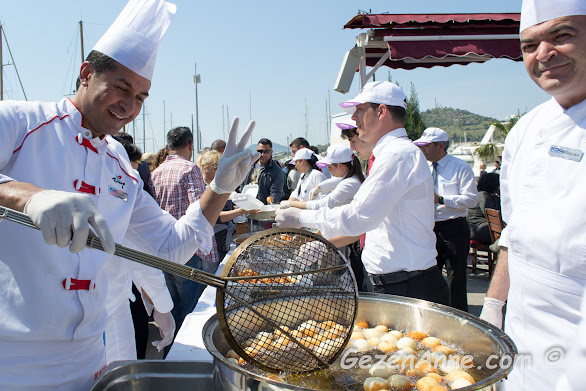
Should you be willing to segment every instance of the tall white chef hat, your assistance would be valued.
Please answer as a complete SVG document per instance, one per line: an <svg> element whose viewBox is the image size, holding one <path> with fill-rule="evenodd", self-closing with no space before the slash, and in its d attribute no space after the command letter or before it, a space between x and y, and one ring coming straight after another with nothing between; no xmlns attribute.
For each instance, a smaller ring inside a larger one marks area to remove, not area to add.
<svg viewBox="0 0 586 391"><path fill-rule="evenodd" d="M560 17L578 15L586 15L586 1L582 0L557 0L554 2L550 0L523 0L520 25L520 32L531 26Z"/></svg>
<svg viewBox="0 0 586 391"><path fill-rule="evenodd" d="M158 47L176 12L176 6L163 0L130 0L115 21L98 42L93 49L106 55L148 80L152 79Z"/></svg>

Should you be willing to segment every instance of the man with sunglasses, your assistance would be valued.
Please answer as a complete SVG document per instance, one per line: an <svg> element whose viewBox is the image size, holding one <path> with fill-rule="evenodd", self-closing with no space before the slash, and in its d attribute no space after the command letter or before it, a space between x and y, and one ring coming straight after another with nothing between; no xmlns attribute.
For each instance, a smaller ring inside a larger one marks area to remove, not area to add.
<svg viewBox="0 0 586 391"><path fill-rule="evenodd" d="M258 188L257 199L268 205L267 197L271 197L273 203L279 203L282 198L284 180L284 176L282 171L278 164L272 158L272 143L269 139L263 138L259 142L257 148L257 152L261 154L259 159L251 168L245 180L241 186L241 188L248 184L257 184Z"/></svg>

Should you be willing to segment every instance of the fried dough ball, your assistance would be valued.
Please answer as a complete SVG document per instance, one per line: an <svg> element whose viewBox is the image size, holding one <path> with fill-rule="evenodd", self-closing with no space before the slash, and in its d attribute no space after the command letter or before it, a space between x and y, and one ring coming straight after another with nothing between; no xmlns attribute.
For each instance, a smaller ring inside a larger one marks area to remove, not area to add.
<svg viewBox="0 0 586 391"><path fill-rule="evenodd" d="M369 328L369 327L368 323L364 321L360 321L360 322L355 323L355 326L361 329L365 329Z"/></svg>
<svg viewBox="0 0 586 391"><path fill-rule="evenodd" d="M259 348L253 345L245 348L244 351L248 356L252 357L256 356L259 352Z"/></svg>
<svg viewBox="0 0 586 391"><path fill-rule="evenodd" d="M353 341L351 346L355 348L358 352L365 352L370 351L372 347L371 346L366 340L362 339L358 339L358 340Z"/></svg>
<svg viewBox="0 0 586 391"><path fill-rule="evenodd" d="M234 358L230 357L232 358L227 358L227 362L229 362L233 364L238 366L239 364L239 363L238 359Z"/></svg>
<svg viewBox="0 0 586 391"><path fill-rule="evenodd" d="M407 376L415 378L419 378L425 376L425 373L419 369L417 368L407 368L409 369L404 369L404 375Z"/></svg>
<svg viewBox="0 0 586 391"><path fill-rule="evenodd" d="M320 327L325 330L328 330L336 326L337 324L336 322L329 320L331 321L325 321L321 323L320 322Z"/></svg>
<svg viewBox="0 0 586 391"><path fill-rule="evenodd" d="M279 376L275 374L267 374L266 377L272 380L284 383L285 382L284 379Z"/></svg>
<svg viewBox="0 0 586 391"><path fill-rule="evenodd" d="M441 345L441 341L437 338L433 337L427 337L421 340L422 345L432 348L436 346Z"/></svg>
<svg viewBox="0 0 586 391"><path fill-rule="evenodd" d="M390 342L394 344L396 344L398 340L395 336L389 333L386 333L381 336L381 341L386 341Z"/></svg>
<svg viewBox="0 0 586 391"><path fill-rule="evenodd" d="M285 336L285 335L280 329L276 329L274 333L277 336ZM291 329L289 327L285 326L279 326L285 331L290 333L291 331Z"/></svg>
<svg viewBox="0 0 586 391"><path fill-rule="evenodd" d="M369 377L371 378L367 378L364 382L364 386L363 386L365 391L373 391L388 390L389 386L386 380L382 378L378 377Z"/></svg>
<svg viewBox="0 0 586 391"><path fill-rule="evenodd" d="M392 375L394 371L384 362L379 362L370 367L369 371L370 375L374 377L387 378Z"/></svg>
<svg viewBox="0 0 586 391"><path fill-rule="evenodd" d="M453 383L454 382L458 379L464 379L468 381L472 384L476 383L475 382L474 378L469 374L463 370L460 369L452 371L445 376L446 380L447 380Z"/></svg>
<svg viewBox="0 0 586 391"><path fill-rule="evenodd" d="M392 353L397 351L398 349L398 347L393 343L382 339L377 348L385 353Z"/></svg>
<svg viewBox="0 0 586 391"><path fill-rule="evenodd" d="M377 348L381 341L380 338L379 338L373 337L375 338L371 338L367 341L373 348Z"/></svg>
<svg viewBox="0 0 586 391"><path fill-rule="evenodd" d="M412 331L407 334L407 337L417 341L420 341L428 337L428 335L422 332L416 331Z"/></svg>
<svg viewBox="0 0 586 391"><path fill-rule="evenodd" d="M440 385L438 381L431 377L427 377L427 376L418 380L416 383L417 390L422 391L431 391L431 389L435 387Z"/></svg>
<svg viewBox="0 0 586 391"><path fill-rule="evenodd" d="M446 388L440 385L434 387L429 391L449 391Z"/></svg>
<svg viewBox="0 0 586 391"><path fill-rule="evenodd" d="M431 377L437 380L440 384L443 383L444 383L444 378L440 375L437 373L433 373L433 372L431 373L427 373L426 375L427 377Z"/></svg>
<svg viewBox="0 0 586 391"><path fill-rule="evenodd" d="M383 333L385 333L389 331L387 326L383 325L378 325L375 327L373 327Z"/></svg>
<svg viewBox="0 0 586 391"><path fill-rule="evenodd" d="M417 345L416 341L408 337L403 337L398 340L396 344L399 349L402 349L408 347L412 349L414 349L418 346Z"/></svg>
<svg viewBox="0 0 586 391"><path fill-rule="evenodd" d="M404 336L404 335L401 331L397 330L393 330L389 331L389 333L394 336L398 339L403 338Z"/></svg>
<svg viewBox="0 0 586 391"><path fill-rule="evenodd" d="M364 329L360 331L365 335L367 339L376 338L380 338L382 335L381 331L378 330L373 328L367 328L369 329Z"/></svg>
<svg viewBox="0 0 586 391"><path fill-rule="evenodd" d="M237 360L241 357L233 350L229 350L231 351L228 351L225 357L228 358L233 358Z"/></svg>
<svg viewBox="0 0 586 391"><path fill-rule="evenodd" d="M422 372L427 373L437 373L437 371L434 367L434 366L429 363L430 362L423 361L419 363L418 362L417 368L421 370Z"/></svg>
<svg viewBox="0 0 586 391"><path fill-rule="evenodd" d="M473 384L474 383L472 383L466 379L462 378L458 378L460 379L456 379L451 385L452 390L453 389L457 389L469 386Z"/></svg>
<svg viewBox="0 0 586 391"><path fill-rule="evenodd" d="M409 379L404 376L400 375L391 375L393 376L389 377L388 382L390 386L393 390L397 390L401 391L406 390L411 390L414 385Z"/></svg>
<svg viewBox="0 0 586 391"><path fill-rule="evenodd" d="M455 354L456 352L455 350L447 346L443 345L437 345L439 346L435 346L433 349L434 352L438 351L445 354L447 356L449 356Z"/></svg>
<svg viewBox="0 0 586 391"><path fill-rule="evenodd" d="M351 336L350 339L350 340L354 341L355 340L362 339L366 340L366 337L362 332L358 331L354 331Z"/></svg>

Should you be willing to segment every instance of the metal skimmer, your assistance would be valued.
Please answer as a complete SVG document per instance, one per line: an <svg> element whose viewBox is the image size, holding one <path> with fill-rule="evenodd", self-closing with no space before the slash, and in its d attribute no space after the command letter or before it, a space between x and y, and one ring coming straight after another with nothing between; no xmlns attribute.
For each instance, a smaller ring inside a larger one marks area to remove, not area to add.
<svg viewBox="0 0 586 391"><path fill-rule="evenodd" d="M320 236L303 230L275 228L261 232L249 238L238 247L228 261L220 277L116 244L115 255L217 288L217 298L216 303L219 323L227 340L237 353L247 361L265 370L289 372L306 372L330 365L340 355L350 338L357 311L358 299L356 281L348 262L335 247ZM38 229L27 215L4 207L0 207L0 218ZM103 251L100 239L93 237L88 237L87 247Z"/></svg>

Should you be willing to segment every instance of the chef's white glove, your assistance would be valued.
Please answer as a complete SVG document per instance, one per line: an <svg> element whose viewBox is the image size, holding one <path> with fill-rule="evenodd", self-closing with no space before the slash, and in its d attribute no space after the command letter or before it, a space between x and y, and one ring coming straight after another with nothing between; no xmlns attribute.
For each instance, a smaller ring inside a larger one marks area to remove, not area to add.
<svg viewBox="0 0 586 391"><path fill-rule="evenodd" d="M254 154L249 150L245 148L255 126L255 121L250 121L246 129L245 133L237 144L236 141L239 122L239 117L234 117L225 150L219 162L215 177L210 184L211 189L217 194L223 194L232 193L244 180L254 162L260 157L259 153Z"/></svg>
<svg viewBox="0 0 586 391"><path fill-rule="evenodd" d="M284 201L281 201L279 205L280 209L286 209L290 207L290 201L286 200L282 200Z"/></svg>
<svg viewBox="0 0 586 391"><path fill-rule="evenodd" d="M503 314L502 310L505 304L503 301L493 298L485 297L483 307L480 316L480 318L492 324L497 327L502 329L503 323Z"/></svg>
<svg viewBox="0 0 586 391"><path fill-rule="evenodd" d="M301 228L300 217L301 209L295 208L289 208L282 210L277 210L275 220L279 227L294 228Z"/></svg>
<svg viewBox="0 0 586 391"><path fill-rule="evenodd" d="M24 211L41 231L45 242L50 245L56 244L63 248L69 246L70 253L77 253L84 249L90 232L89 228L90 224L99 238L105 251L111 254L115 252L115 243L106 221L93 202L89 195L52 190L46 190L35 194L28 201L24 207Z"/></svg>
<svg viewBox="0 0 586 391"><path fill-rule="evenodd" d="M309 200L313 200L317 198L317 196L321 193L321 189L320 186L315 186L309 193Z"/></svg>
<svg viewBox="0 0 586 391"><path fill-rule="evenodd" d="M171 312L161 313L155 309L153 313L153 317L159 328L160 335L162 339L157 341L153 341L152 344L159 352L167 346L171 344L173 341L176 325L173 317Z"/></svg>
<svg viewBox="0 0 586 391"><path fill-rule="evenodd" d="M323 257L328 252L327 248L325 244L319 241L311 241L300 246L298 253L298 257L299 261L307 266L311 265Z"/></svg>

